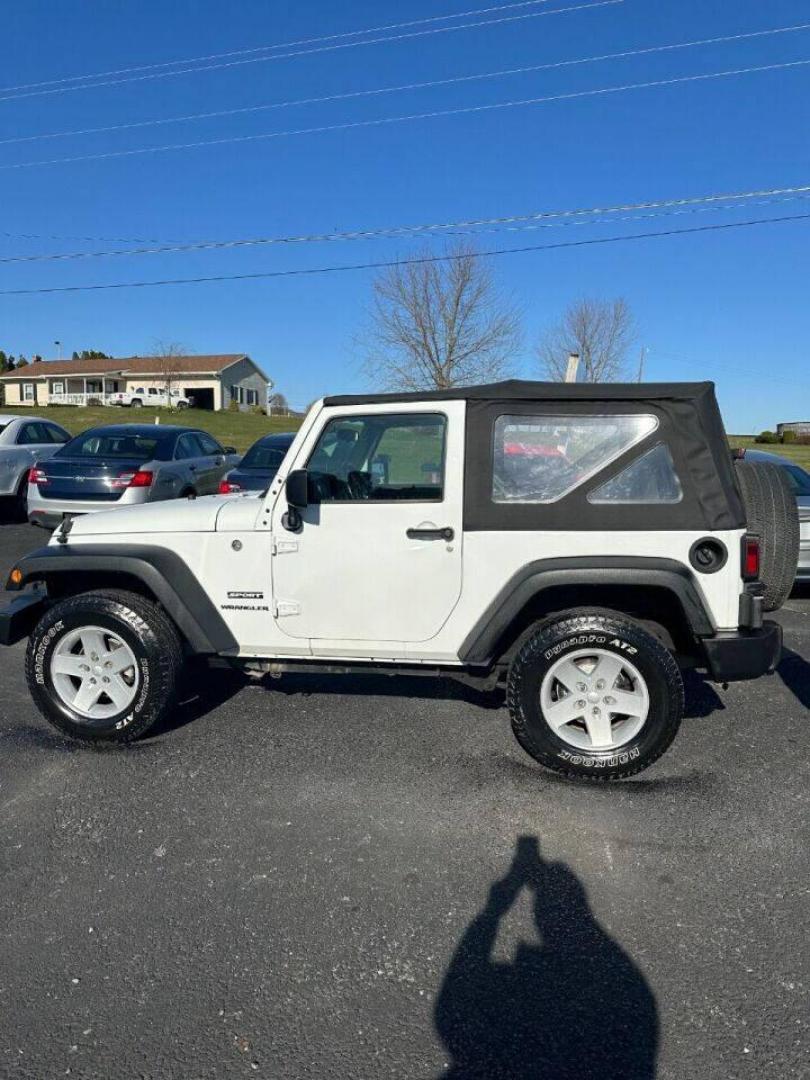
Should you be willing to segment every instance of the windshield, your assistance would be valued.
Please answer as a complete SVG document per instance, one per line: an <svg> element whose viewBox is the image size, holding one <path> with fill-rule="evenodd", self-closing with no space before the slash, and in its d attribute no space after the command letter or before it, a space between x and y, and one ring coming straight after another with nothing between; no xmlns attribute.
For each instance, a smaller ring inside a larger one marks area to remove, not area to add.
<svg viewBox="0 0 810 1080"><path fill-rule="evenodd" d="M239 466L241 468L265 470L277 470L283 461L286 452L270 446L257 444L248 450Z"/></svg>
<svg viewBox="0 0 810 1080"><path fill-rule="evenodd" d="M71 440L57 453L57 457L71 457L117 459L136 459L143 462L154 460L168 460L171 455L171 439L121 432L104 432L91 430Z"/></svg>

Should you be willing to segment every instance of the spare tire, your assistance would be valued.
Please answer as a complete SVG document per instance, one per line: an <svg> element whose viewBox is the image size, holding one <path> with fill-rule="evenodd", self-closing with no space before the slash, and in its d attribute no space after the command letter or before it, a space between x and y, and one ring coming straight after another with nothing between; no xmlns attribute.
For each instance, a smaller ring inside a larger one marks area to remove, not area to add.
<svg viewBox="0 0 810 1080"><path fill-rule="evenodd" d="M766 611L774 611L782 605L790 593L795 579L798 561L800 528L796 499L785 470L775 464L742 460L735 461L736 471L746 512L748 531L758 536L760 543L760 579L765 585L763 606Z"/></svg>

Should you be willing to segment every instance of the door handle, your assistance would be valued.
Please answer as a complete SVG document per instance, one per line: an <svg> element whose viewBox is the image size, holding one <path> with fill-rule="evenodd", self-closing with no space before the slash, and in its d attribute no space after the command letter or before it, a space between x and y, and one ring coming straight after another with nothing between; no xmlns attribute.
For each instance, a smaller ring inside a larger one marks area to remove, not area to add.
<svg viewBox="0 0 810 1080"><path fill-rule="evenodd" d="M195 472L197 470L197 466L195 465L189 465L189 469L191 472Z"/></svg>
<svg viewBox="0 0 810 1080"><path fill-rule="evenodd" d="M439 539L447 541L453 540L454 536L454 530L450 527L444 527L440 528L408 528L405 535L410 539Z"/></svg>

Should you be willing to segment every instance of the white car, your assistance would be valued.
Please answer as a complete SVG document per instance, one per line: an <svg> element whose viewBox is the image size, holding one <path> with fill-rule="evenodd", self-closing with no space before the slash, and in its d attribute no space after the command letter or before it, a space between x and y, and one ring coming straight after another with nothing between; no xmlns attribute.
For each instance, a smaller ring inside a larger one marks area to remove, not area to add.
<svg viewBox="0 0 810 1080"><path fill-rule="evenodd" d="M58 424L40 417L0 414L0 500L11 503L15 518L25 520L29 472L35 463L51 456L71 438L70 434Z"/></svg>
<svg viewBox="0 0 810 1080"><path fill-rule="evenodd" d="M169 389L150 386L148 387L137 387L132 391L112 393L108 398L108 404L117 406L138 408L143 407L171 407L179 409L191 408L192 401L183 395L179 389L173 388Z"/></svg>
<svg viewBox="0 0 810 1080"><path fill-rule="evenodd" d="M566 776L605 781L630 776L656 761L674 739L685 708L682 669L701 668L716 682L752 679L773 671L781 654L781 626L762 615L782 602L781 566L785 558L749 532L749 516L711 383L603 385L510 382L424 393L328 398L312 406L269 487L254 495L199 498L91 514L62 523L47 546L24 557L11 571L7 587L20 594L0 614L0 643L12 644L28 635L27 676L31 696L49 723L77 740L131 742L174 707L185 662L196 653L253 673L382 671L450 677L487 689L503 682L515 737L534 760ZM797 526L795 500L778 500L768 534L788 535L784 514ZM748 465L764 484L785 482L779 469ZM723 724L716 738L734 737L734 725ZM340 738L340 731L324 729L324 740Z"/></svg>

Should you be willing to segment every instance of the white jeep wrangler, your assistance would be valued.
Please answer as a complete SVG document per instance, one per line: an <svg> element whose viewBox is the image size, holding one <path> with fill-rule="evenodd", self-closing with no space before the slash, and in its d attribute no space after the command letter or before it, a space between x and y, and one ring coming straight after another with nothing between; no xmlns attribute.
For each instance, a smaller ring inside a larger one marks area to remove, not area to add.
<svg viewBox="0 0 810 1080"><path fill-rule="evenodd" d="M700 667L716 681L750 679L773 671L781 654L781 628L761 615L784 598L795 571L795 503L776 470L748 465L745 490L768 490L770 510L754 507L758 529L780 537L753 536L711 384L576 385L510 382L430 393L326 398L311 409L270 488L261 495L209 497L98 513L64 523L46 547L25 557L11 572L8 587L22 592L0 615L0 641L9 645L29 635L27 674L31 694L46 719L62 732L83 740L127 742L141 735L173 706L185 661L197 653L259 673L380 670L450 676L493 689L503 681L515 736L537 762L568 776L602 780L632 776L656 760L672 742L683 714L683 667Z"/></svg>

